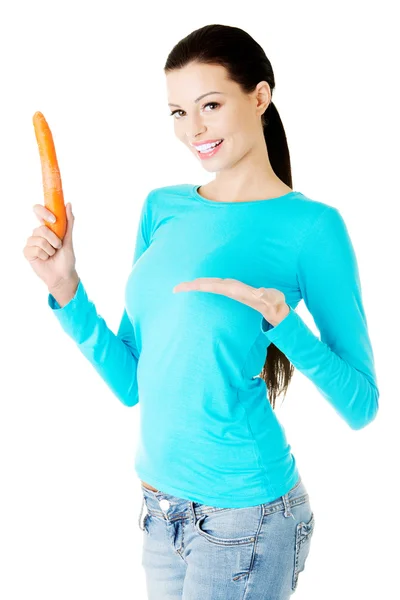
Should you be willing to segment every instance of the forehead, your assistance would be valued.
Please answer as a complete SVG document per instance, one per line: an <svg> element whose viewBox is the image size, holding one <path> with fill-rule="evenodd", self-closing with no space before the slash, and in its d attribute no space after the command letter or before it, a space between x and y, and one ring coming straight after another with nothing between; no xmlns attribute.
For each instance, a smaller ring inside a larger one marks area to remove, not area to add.
<svg viewBox="0 0 400 600"><path fill-rule="evenodd" d="M166 74L166 82L168 98L167 101L171 103L183 101L188 101L192 102L199 96L204 93L214 90L221 91L227 93L229 90L229 84L226 69L220 65L211 65L191 63L183 67Z"/></svg>

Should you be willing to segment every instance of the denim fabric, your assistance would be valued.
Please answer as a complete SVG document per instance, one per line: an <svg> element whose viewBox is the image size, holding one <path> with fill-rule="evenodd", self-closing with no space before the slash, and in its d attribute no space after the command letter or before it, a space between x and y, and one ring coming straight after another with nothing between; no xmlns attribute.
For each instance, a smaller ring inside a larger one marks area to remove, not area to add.
<svg viewBox="0 0 400 600"><path fill-rule="evenodd" d="M300 477L298 482L284 495L271 502L243 508L219 508L191 501L158 491L154 492L141 485L143 496L139 525L143 532L142 565L145 571L148 600L287 600L297 588L300 572L304 570L314 529L315 521L308 494L303 482ZM144 506L147 513L142 520Z"/></svg>

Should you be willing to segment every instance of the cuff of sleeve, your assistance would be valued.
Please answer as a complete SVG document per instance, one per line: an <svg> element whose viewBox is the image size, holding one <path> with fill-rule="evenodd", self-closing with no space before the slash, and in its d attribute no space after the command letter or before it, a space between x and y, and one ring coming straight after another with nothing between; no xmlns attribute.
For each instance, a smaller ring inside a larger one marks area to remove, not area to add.
<svg viewBox="0 0 400 600"><path fill-rule="evenodd" d="M285 340L289 334L292 337L296 321L300 318L296 312L289 306L289 312L283 320L275 326L271 325L263 316L260 324L261 330L271 342L279 341L279 339Z"/></svg>
<svg viewBox="0 0 400 600"><path fill-rule="evenodd" d="M83 320L85 312L82 307L88 307L90 303L85 289L81 280L80 280L73 298L65 305L62 308L51 293L48 294L48 304L63 327L68 332L73 329L76 323L81 323Z"/></svg>
<svg viewBox="0 0 400 600"><path fill-rule="evenodd" d="M78 284L77 289L74 296L62 309L57 301L51 293L48 294L48 304L52 310L58 310L66 312L72 308L73 304L75 304L85 296L86 294L81 280L80 279Z"/></svg>
<svg viewBox="0 0 400 600"><path fill-rule="evenodd" d="M295 311L290 308L290 312L287 315L279 324L274 327L270 325L267 321L261 323L261 330L271 343L284 353L293 365L300 370L304 370L310 368L315 368L315 365L322 361L322 348L320 339L316 336L299 315Z"/></svg>

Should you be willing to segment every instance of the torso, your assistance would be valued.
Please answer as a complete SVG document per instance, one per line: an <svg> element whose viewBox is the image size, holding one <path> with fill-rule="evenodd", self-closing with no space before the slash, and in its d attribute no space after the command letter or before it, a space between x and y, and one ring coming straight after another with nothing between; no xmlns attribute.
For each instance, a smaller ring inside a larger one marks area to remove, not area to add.
<svg viewBox="0 0 400 600"><path fill-rule="evenodd" d="M274 198L279 196L284 195L294 190L286 185L281 181L279 181L276 187L269 190L268 197ZM210 184L206 184L201 186L201 194L199 189L198 192L204 197L211 200L218 201L216 197ZM160 491L141 480L142 485L146 488L150 490L155 492Z"/></svg>

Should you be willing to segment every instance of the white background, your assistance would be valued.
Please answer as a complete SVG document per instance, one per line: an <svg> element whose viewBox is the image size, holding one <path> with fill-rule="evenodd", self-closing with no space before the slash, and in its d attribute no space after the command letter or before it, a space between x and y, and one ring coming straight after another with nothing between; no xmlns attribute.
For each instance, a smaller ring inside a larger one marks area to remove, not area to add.
<svg viewBox="0 0 400 600"><path fill-rule="evenodd" d="M133 467L138 431L138 405L130 410L118 401L58 323L47 303L48 290L21 253L27 239L38 224L32 205L43 202L40 161L32 123L33 113L41 110L53 131L66 202L72 202L75 217L74 240L78 273L98 311L115 333L123 311L125 279L129 273L139 212L145 196L152 188L180 183L205 183L213 178L175 137L169 110L163 66L172 46L193 30L212 22L242 27L262 45L273 66L276 82L273 98L283 122L290 149L294 188L311 198L338 207L346 222L357 254L380 391L380 413L370 426L354 432L336 413L308 379L296 371L283 406L277 410L306 485L316 517L316 527L306 568L299 578L297 600L393 598L398 592L398 546L400 510L397 491L399 454L395 439L399 423L398 360L399 319L397 311L399 238L398 230L399 98L396 89L398 74L394 2L241 2L168 2L159 4L124 2L14 2L3 6L0 13L1 87L1 259L0 498L0 597L4 600L146 599L141 558L142 533L138 526L142 492ZM317 334L312 318L301 302L297 311Z"/></svg>

